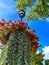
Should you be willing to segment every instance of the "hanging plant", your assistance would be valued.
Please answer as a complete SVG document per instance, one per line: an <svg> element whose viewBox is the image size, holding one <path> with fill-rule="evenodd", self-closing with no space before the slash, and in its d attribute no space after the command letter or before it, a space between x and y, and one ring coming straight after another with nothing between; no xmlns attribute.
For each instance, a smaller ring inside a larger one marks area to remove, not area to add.
<svg viewBox="0 0 49 65"><path fill-rule="evenodd" d="M31 48L31 51L35 51L37 50L39 46L38 43L38 38L35 34L35 30L30 30L30 27L29 29L28 24L21 21L19 21L16 23L15 23L10 20L8 21L10 22L6 22L3 18L1 22L0 20L0 42L4 45L8 44L6 43L9 37L10 33L13 33L14 30L19 30L19 31L24 29L28 34L28 36L32 42L31 46L30 50ZM32 50L32 49L33 49L34 50Z"/></svg>

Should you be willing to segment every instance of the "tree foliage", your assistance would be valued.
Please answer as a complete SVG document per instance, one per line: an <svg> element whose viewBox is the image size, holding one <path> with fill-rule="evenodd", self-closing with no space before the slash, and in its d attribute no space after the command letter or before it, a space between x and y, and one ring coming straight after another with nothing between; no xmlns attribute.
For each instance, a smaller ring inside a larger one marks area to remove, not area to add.
<svg viewBox="0 0 49 65"><path fill-rule="evenodd" d="M43 19L43 20L49 17L49 0L17 0L15 1L19 3L17 4L16 8L18 8L20 10L26 10L28 6L29 7L31 7L27 10L29 11L26 17L28 19L26 20L32 21L33 20L37 20L39 17ZM21 5L20 6L20 4L21 4ZM34 6L34 7L33 8L33 6Z"/></svg>
<svg viewBox="0 0 49 65"><path fill-rule="evenodd" d="M45 60L45 65L49 65L49 59L47 60Z"/></svg>
<svg viewBox="0 0 49 65"><path fill-rule="evenodd" d="M42 62L44 60L43 58L44 54L43 56L42 53L35 54L37 53L33 52L31 53L32 63L34 65L43 65Z"/></svg>

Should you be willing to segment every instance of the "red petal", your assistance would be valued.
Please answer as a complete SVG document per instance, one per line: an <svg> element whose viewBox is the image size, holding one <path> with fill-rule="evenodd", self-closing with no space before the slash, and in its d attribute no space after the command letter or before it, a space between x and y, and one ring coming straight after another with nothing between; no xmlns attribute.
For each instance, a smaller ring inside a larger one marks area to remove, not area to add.
<svg viewBox="0 0 49 65"><path fill-rule="evenodd" d="M0 22L0 25L3 26L4 26L4 23Z"/></svg>
<svg viewBox="0 0 49 65"><path fill-rule="evenodd" d="M12 25L10 29L10 33L11 31L12 33L15 28L15 25Z"/></svg>
<svg viewBox="0 0 49 65"><path fill-rule="evenodd" d="M6 43L6 41L4 40L0 40L0 41L4 46Z"/></svg>
<svg viewBox="0 0 49 65"><path fill-rule="evenodd" d="M21 27L22 29L25 28L25 25L22 25Z"/></svg>
<svg viewBox="0 0 49 65"><path fill-rule="evenodd" d="M36 49L39 47L38 45L34 45L33 48Z"/></svg>
<svg viewBox="0 0 49 65"><path fill-rule="evenodd" d="M15 24L15 27L20 26L17 24Z"/></svg>
<svg viewBox="0 0 49 65"><path fill-rule="evenodd" d="M38 41L38 37L36 35L34 39L36 41Z"/></svg>
<svg viewBox="0 0 49 65"><path fill-rule="evenodd" d="M31 31L35 32L37 31L33 30Z"/></svg>
<svg viewBox="0 0 49 65"><path fill-rule="evenodd" d="M29 38L32 39L32 36L30 34Z"/></svg>
<svg viewBox="0 0 49 65"><path fill-rule="evenodd" d="M2 33L3 30L0 29L0 33Z"/></svg>
<svg viewBox="0 0 49 65"><path fill-rule="evenodd" d="M29 34L29 37L30 39L34 38L35 35L31 34Z"/></svg>

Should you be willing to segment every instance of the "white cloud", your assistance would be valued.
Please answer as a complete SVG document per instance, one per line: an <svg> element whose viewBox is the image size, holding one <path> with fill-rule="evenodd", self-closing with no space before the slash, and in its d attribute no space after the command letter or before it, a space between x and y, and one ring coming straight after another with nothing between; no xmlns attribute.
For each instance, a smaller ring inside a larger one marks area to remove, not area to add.
<svg viewBox="0 0 49 65"><path fill-rule="evenodd" d="M46 59L44 60L49 59L49 46L45 46L42 50L43 50L43 54L45 54L44 59Z"/></svg>

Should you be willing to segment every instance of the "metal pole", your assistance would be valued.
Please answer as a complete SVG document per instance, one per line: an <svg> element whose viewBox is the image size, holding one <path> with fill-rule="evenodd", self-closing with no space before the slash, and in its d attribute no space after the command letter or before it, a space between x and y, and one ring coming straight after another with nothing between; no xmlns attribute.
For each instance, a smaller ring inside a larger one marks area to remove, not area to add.
<svg viewBox="0 0 49 65"><path fill-rule="evenodd" d="M21 20L22 22L22 17Z"/></svg>

